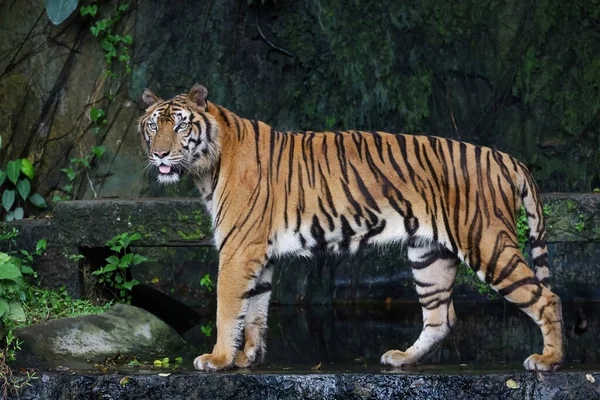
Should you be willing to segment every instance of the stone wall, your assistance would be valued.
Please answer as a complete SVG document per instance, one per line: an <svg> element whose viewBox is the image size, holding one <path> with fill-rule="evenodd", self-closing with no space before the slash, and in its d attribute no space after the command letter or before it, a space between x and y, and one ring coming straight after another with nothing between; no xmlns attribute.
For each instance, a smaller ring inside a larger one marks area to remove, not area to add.
<svg viewBox="0 0 600 400"><path fill-rule="evenodd" d="M44 256L37 258L34 267L45 286L55 287L66 286L73 295L88 294L94 285L89 273L105 264L105 258L112 254L105 244L111 238L124 232L138 232L143 238L133 244L132 250L149 258L148 262L132 267L132 277L140 281L143 287L138 297L147 298L162 295L192 307L215 305L216 293L199 284L206 273L216 282L218 267L218 254L212 246L210 222L201 211L202 205L199 199L148 199L144 200L108 200L60 202L49 219L16 221L10 225L20 230L17 247L32 250L38 239L48 239L48 249ZM367 248L354 256L325 256L311 258L284 258L276 261L273 283L273 302L282 304L391 303L416 301L412 275L402 247ZM600 194L555 194L545 194L552 289L565 301L600 300ZM479 294L472 280L459 279L455 292L456 300L486 301L486 296ZM70 255L83 254L87 259L74 261Z"/></svg>
<svg viewBox="0 0 600 400"><path fill-rule="evenodd" d="M46 15L43 1L19 0L0 3L0 130L3 146L0 150L0 169L11 159L27 156L36 168L35 188L49 200L55 195L66 196L67 177L63 171L71 158L87 156L92 145L104 145L107 151L88 173L80 168L71 198L138 197L195 193L190 182L168 188L156 187L152 176L143 173L144 154L134 126L141 111L138 99L144 86L166 97L185 91L197 80L209 87L210 99L248 118L258 118L283 130L356 128L429 133L496 147L520 158L533 170L544 191L588 191L600 185L599 87L600 40L592 27L600 23L597 8L588 2L471 0L452 5L435 1L385 3L381 2L328 0L180 1L133 1L120 20L111 27L113 34L132 35L130 75L118 61L111 67L116 77L107 79L101 39L90 32L92 21L76 12L58 27L51 24ZM116 15L117 1L100 3L98 19ZM91 106L105 110L107 123L97 125L88 117Z"/></svg>

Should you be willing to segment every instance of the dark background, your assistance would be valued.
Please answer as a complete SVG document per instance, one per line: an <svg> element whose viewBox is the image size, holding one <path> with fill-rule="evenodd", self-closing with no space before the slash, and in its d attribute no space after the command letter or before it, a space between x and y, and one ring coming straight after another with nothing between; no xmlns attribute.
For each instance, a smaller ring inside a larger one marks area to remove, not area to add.
<svg viewBox="0 0 600 400"><path fill-rule="evenodd" d="M385 2L353 0L285 0L133 1L121 19L111 27L112 34L131 35L131 73L127 74L123 63L115 62L111 69L117 76L107 79L101 40L89 31L95 21L76 12L58 27L49 22L42 0L0 1L0 91L0 169L11 159L27 156L36 168L35 188L49 200L56 194L63 196L68 177L59 169L68 167L70 158L86 156L93 145L104 145L107 151L88 171L80 167L71 198L134 197L196 194L190 181L176 187L158 188L151 174L142 174L144 155L136 130L136 121L142 111L138 97L145 86L165 97L187 91L194 82L202 82L209 90L209 99L247 118L260 119L281 130L366 129L432 134L494 147L518 157L532 169L543 191L589 191L600 186L600 1L515 0L419 1ZM106 121L97 132L88 114L91 106L105 110ZM101 1L97 20L115 15L119 2Z"/></svg>

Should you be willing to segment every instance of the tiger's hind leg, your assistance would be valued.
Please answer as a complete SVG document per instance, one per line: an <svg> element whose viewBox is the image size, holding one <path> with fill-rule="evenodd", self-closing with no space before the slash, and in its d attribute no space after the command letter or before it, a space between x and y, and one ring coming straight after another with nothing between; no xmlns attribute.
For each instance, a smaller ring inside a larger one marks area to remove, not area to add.
<svg viewBox="0 0 600 400"><path fill-rule="evenodd" d="M417 291L423 314L423 328L416 342L405 351L391 350L385 353L380 359L383 364L399 367L405 365L415 364L425 356L435 350L448 335L456 322L456 316L451 297L453 285L459 261L458 257L437 244L428 244L418 247L408 246L408 257L412 264L412 269Z"/></svg>
<svg viewBox="0 0 600 400"><path fill-rule="evenodd" d="M543 336L543 354L534 354L525 359L524 366L527 370L549 371L558 369L563 361L564 331L560 298L541 283L534 273L528 266L519 249L515 238L511 238L506 232L500 235L489 235L497 238L494 244L481 247L481 259L490 261L481 263L481 268L476 274L508 301L515 304L531 317L540 328Z"/></svg>
<svg viewBox="0 0 600 400"><path fill-rule="evenodd" d="M245 346L243 350L238 350L236 355L235 366L243 368L254 366L261 364L264 359L266 352L266 338L268 310L271 293L271 282L273 274L273 264L267 264L260 274L256 281L256 285L253 291L248 292L248 296L249 304L244 323Z"/></svg>

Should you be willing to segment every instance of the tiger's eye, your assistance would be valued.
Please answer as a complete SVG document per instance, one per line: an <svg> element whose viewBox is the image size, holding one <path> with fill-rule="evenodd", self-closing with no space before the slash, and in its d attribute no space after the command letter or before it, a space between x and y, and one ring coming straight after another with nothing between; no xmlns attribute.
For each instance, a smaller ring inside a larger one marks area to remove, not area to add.
<svg viewBox="0 0 600 400"><path fill-rule="evenodd" d="M181 123L178 128L178 131L181 131L187 129L188 125L187 123Z"/></svg>
<svg viewBox="0 0 600 400"><path fill-rule="evenodd" d="M150 123L149 126L150 129L154 131L156 131L157 127L158 126L154 123Z"/></svg>

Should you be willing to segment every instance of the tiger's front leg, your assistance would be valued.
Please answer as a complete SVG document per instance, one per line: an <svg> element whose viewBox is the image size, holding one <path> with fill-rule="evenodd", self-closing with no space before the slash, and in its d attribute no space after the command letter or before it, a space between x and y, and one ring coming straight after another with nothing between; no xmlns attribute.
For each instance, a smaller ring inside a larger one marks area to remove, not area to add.
<svg viewBox="0 0 600 400"><path fill-rule="evenodd" d="M271 282L273 274L273 264L268 264L261 272L257 279L254 290L248 293L249 303L244 325L245 342L244 349L237 352L235 366L242 368L256 366L262 363L266 354L266 339L268 310L271 293Z"/></svg>
<svg viewBox="0 0 600 400"><path fill-rule="evenodd" d="M256 251L251 253L247 250L243 252L236 252L232 254L223 249L220 253L220 261L217 288L217 314L216 318L217 340L212 353L199 356L194 361L195 368L204 371L215 371L227 369L234 366L238 344L241 337L248 310L251 303L252 295L256 290L256 283L266 262L266 251L259 251L260 257L256 257Z"/></svg>

